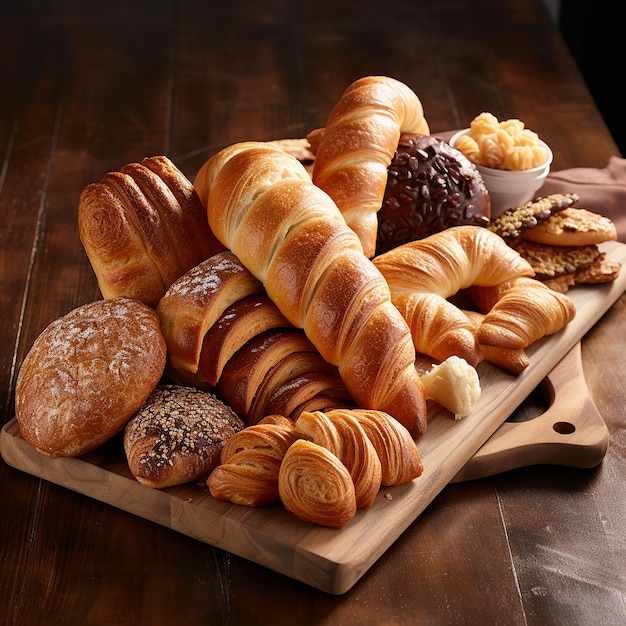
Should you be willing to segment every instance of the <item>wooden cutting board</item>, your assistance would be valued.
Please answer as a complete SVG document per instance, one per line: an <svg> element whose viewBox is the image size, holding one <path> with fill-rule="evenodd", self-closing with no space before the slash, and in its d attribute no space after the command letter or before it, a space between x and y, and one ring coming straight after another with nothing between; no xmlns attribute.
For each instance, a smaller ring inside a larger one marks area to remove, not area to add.
<svg viewBox="0 0 626 626"><path fill-rule="evenodd" d="M418 442L425 469L423 475L409 484L382 489L371 509L359 511L354 519L340 531L303 522L279 505L254 509L213 500L205 487L193 484L162 490L153 490L139 485L129 473L119 437L82 458L52 459L40 455L20 437L15 418L2 429L0 451L9 465L104 502L260 564L329 593L342 594L351 588L448 483L508 469L520 464L519 442L533 449L527 438L536 439L539 462L546 462L545 429L519 437L506 434L514 425L496 433L505 421L573 348L576 359L576 345L626 289L626 270L614 283L577 287L569 293L577 308L576 318L561 332L538 341L529 348L530 366L517 378L485 362L478 367L482 390L481 397L471 415L456 421L448 411L431 406L428 431ZM587 466L599 463L606 447L602 440L606 433L600 425L600 440L578 446L580 455L570 449L566 464ZM602 246L612 258L626 265L626 244L611 242ZM585 409L575 415L575 422L557 418L549 426L560 421L577 431L586 417ZM562 369L556 387L567 385L571 365ZM583 459L589 447L594 453Z"/></svg>

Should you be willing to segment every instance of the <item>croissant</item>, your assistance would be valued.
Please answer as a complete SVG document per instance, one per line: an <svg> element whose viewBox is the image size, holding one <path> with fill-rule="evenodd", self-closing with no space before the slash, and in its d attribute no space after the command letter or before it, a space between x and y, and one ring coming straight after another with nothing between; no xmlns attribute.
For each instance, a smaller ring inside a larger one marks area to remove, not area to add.
<svg viewBox="0 0 626 626"><path fill-rule="evenodd" d="M301 164L282 150L269 144L248 142L227 147L205 163L194 181L199 197L206 199L208 220L213 232L264 285L267 293L290 323L303 330L325 360L336 366L353 400L361 407L386 411L404 424L415 437L425 432L427 416L424 392L415 368L415 353L407 324L392 303L388 285L382 275L364 254L358 237L346 224L338 208L326 193L315 186Z"/></svg>
<svg viewBox="0 0 626 626"><path fill-rule="evenodd" d="M474 366L481 362L483 356L478 346L473 325L464 312L447 299L472 285L492 286L519 276L532 276L534 272L528 262L512 249L498 236L484 228L476 226L457 226L432 235L424 239L405 244L376 257L373 262L388 282L394 303L410 327L416 351L442 361L453 355L461 357Z"/></svg>
<svg viewBox="0 0 626 626"><path fill-rule="evenodd" d="M281 462L289 447L297 439L297 434L291 422L286 418L279 416L268 416L259 423L241 430L227 440L221 452L221 464L212 471L206 482L211 494L214 498L248 506L261 506L279 501L278 484L278 476Z"/></svg>
<svg viewBox="0 0 626 626"><path fill-rule="evenodd" d="M232 252L224 250L194 267L173 283L159 303L157 310L168 349L167 374L174 382L207 390L216 388L222 397L249 425L257 422L269 412L280 412L294 418L312 403L317 407L344 406L353 402L336 368L325 361L301 329L294 328L269 298L260 282L246 269Z"/></svg>
<svg viewBox="0 0 626 626"><path fill-rule="evenodd" d="M420 476L423 470L422 460L414 440L406 429L394 419L385 413L380 411L357 409L348 410L334 409L325 413L331 421L335 421L339 415L348 415L356 419L373 446L381 463L381 485L386 486L394 486L408 482Z"/></svg>
<svg viewBox="0 0 626 626"><path fill-rule="evenodd" d="M205 334L198 364L198 371L200 380L208 382L211 386L216 386L228 361L251 340L268 330L285 328L291 326L266 294L248 296L231 305Z"/></svg>
<svg viewBox="0 0 626 626"><path fill-rule="evenodd" d="M375 253L378 223L376 215L382 204L387 180L387 169L397 148L401 133L418 133L428 135L429 130L419 98L406 84L384 76L369 76L357 80L348 87L329 115L321 140L317 147L312 176L313 182L331 196L343 214L348 224L358 235L366 255L371 258Z"/></svg>
<svg viewBox="0 0 626 626"><path fill-rule="evenodd" d="M556 333L568 324L574 317L576 312L575 305L567 296L551 289L536 279L519 277L491 287L474 287L469 291L478 309L486 314L476 334L478 342L483 345L515 350L524 349L540 338Z"/></svg>
<svg viewBox="0 0 626 626"><path fill-rule="evenodd" d="M145 158L141 163L130 163L117 172L110 172L99 182L88 185L81 192L78 207L78 225L80 238L97 278L102 295L107 299L123 296L139 300L154 308L171 283L188 270L223 247L211 233L205 218L203 208L190 181L164 156Z"/></svg>
<svg viewBox="0 0 626 626"><path fill-rule="evenodd" d="M163 333L168 345L168 366L176 370L182 370L195 374L198 370L203 341L207 332L226 310L232 304L249 295L265 293L262 284L247 271L231 251L222 251L198 264L176 280L167 290L157 307Z"/></svg>
<svg viewBox="0 0 626 626"><path fill-rule="evenodd" d="M301 436L329 450L346 466L354 483L355 495L358 508L367 508L372 505L380 488L382 477L382 471L381 462L374 447L357 418L348 411L331 411L327 413L318 412L303 412L298 418L295 423L296 432Z"/></svg>
<svg viewBox="0 0 626 626"><path fill-rule="evenodd" d="M478 344L481 352L484 356L484 360L495 365L508 372L514 375L519 375L529 364L529 359L527 354L523 348L514 349ZM464 312L472 323L474 327L474 332L477 333L485 316L481 312L470 310L465 310Z"/></svg>
<svg viewBox="0 0 626 626"><path fill-rule="evenodd" d="M337 528L342 528L355 516L357 508L354 484L348 470L334 454L327 449L310 441L299 439L290 446L281 464L278 477L279 496L285 507L303 520L321 525Z"/></svg>

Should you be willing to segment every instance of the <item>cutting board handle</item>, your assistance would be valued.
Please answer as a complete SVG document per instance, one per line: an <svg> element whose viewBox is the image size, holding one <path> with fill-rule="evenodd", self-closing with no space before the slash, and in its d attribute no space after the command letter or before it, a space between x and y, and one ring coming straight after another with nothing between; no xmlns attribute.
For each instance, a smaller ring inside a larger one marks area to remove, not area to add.
<svg viewBox="0 0 626 626"><path fill-rule="evenodd" d="M608 430L590 395L583 371L580 341L578 342L547 376L538 388L546 395L549 406L542 414L529 420L520 422L510 421L504 422L455 477L452 482L460 482L494 475L513 469L530 465L547 464L560 465L578 468L589 468L597 466L602 460L607 450L609 435Z"/></svg>

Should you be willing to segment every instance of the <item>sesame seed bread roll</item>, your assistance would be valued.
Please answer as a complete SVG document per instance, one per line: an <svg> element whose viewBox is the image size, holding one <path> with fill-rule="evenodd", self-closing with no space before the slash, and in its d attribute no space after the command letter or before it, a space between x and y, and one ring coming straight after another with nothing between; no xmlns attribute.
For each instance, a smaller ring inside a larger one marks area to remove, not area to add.
<svg viewBox="0 0 626 626"><path fill-rule="evenodd" d="M222 450L228 439L243 428L243 422L230 408L213 394L195 388L172 385L161 385L152 392L142 407L126 426L124 433L124 447L130 470L140 484L153 488L163 488L182 484L197 480L209 474L219 463Z"/></svg>
<svg viewBox="0 0 626 626"><path fill-rule="evenodd" d="M165 367L166 347L156 312L139 301L124 298L98 301L81 306L51 323L38 337L23 362L16 384L16 415L22 437L44 455L74 457L94 449L121 431L157 385Z"/></svg>

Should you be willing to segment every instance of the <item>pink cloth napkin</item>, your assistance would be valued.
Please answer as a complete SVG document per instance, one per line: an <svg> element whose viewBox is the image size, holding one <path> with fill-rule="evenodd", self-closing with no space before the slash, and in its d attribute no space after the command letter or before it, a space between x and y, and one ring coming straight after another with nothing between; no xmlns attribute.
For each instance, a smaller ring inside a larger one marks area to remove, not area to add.
<svg viewBox="0 0 626 626"><path fill-rule="evenodd" d="M610 218L615 224L619 241L626 242L626 159L613 156L605 169L583 168L575 168L551 172L536 195L543 196L556 193L576 193L581 197L575 207L584 208Z"/></svg>

